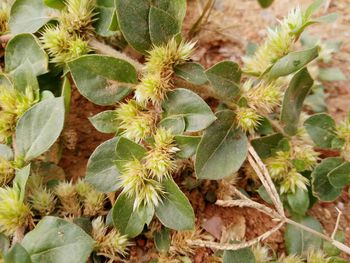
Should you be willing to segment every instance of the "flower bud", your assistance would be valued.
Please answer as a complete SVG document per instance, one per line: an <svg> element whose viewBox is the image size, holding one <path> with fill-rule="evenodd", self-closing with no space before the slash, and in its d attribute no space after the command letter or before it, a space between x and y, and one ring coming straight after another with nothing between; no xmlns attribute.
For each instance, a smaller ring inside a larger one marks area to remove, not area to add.
<svg viewBox="0 0 350 263"><path fill-rule="evenodd" d="M1 156L0 157L0 187L1 187L7 184L13 179L14 175L14 169L10 161L7 160Z"/></svg>
<svg viewBox="0 0 350 263"><path fill-rule="evenodd" d="M308 179L299 173L293 168L288 173L283 179L283 180L280 185L280 190L281 194L286 193L295 193L296 189L298 188L303 190L307 190L307 187L305 186L309 185L309 183Z"/></svg>
<svg viewBox="0 0 350 263"><path fill-rule="evenodd" d="M55 197L52 192L43 187L40 187L40 188L33 190L32 194L29 197L30 202L33 209L37 211L41 216L45 216L51 214L55 208L55 206L56 202Z"/></svg>
<svg viewBox="0 0 350 263"><path fill-rule="evenodd" d="M260 123L260 121L262 118L254 109L250 108L242 107L238 107L235 112L236 114L236 122L237 126L243 130L245 132L253 133L254 131Z"/></svg>
<svg viewBox="0 0 350 263"><path fill-rule="evenodd" d="M61 182L55 187L55 192L58 197L61 204L61 206L62 214L67 215L72 215L76 216L80 215L80 205L75 188L75 186L71 183L73 182Z"/></svg>
<svg viewBox="0 0 350 263"><path fill-rule="evenodd" d="M0 188L0 232L4 232L5 234L10 235L15 234L16 230L27 225L29 221L31 216L31 212L29 207L21 199L21 194L19 189L15 187L13 188L6 187L4 188Z"/></svg>

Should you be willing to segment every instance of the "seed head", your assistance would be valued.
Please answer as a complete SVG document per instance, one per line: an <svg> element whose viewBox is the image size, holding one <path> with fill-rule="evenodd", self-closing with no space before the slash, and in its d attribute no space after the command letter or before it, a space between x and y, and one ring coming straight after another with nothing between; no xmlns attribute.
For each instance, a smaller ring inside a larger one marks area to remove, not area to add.
<svg viewBox="0 0 350 263"><path fill-rule="evenodd" d="M253 133L254 131L260 123L260 121L262 118L254 109L250 108L242 107L238 107L235 112L236 114L236 122L238 127L239 127L245 132Z"/></svg>
<svg viewBox="0 0 350 263"><path fill-rule="evenodd" d="M269 158L265 161L268 170L272 179L277 180L283 179L287 174L290 168L291 168L290 158L290 152L280 151L278 151L275 156Z"/></svg>
<svg viewBox="0 0 350 263"><path fill-rule="evenodd" d="M272 82L268 83L263 81L258 85L250 89L246 92L245 97L247 101L249 107L252 108L258 112L261 112L265 114L271 113L276 106L280 105L281 97L281 93L280 88L277 84Z"/></svg>
<svg viewBox="0 0 350 263"><path fill-rule="evenodd" d="M326 263L331 262L331 259L326 256L323 252L324 251L318 250L309 250L307 256L307 263Z"/></svg>
<svg viewBox="0 0 350 263"><path fill-rule="evenodd" d="M62 27L66 30L71 34L76 34L82 37L87 37L93 34L94 29L92 25L95 19L94 17L95 15L94 10L96 2L95 0L66 0L66 4L67 8L62 12L60 21L62 25Z"/></svg>
<svg viewBox="0 0 350 263"><path fill-rule="evenodd" d="M13 179L14 175L14 169L10 161L7 160L1 156L0 157L0 187L4 186L10 182Z"/></svg>
<svg viewBox="0 0 350 263"><path fill-rule="evenodd" d="M316 166L318 159L319 153L315 152L312 146L305 144L306 145L297 146L293 148L294 154L293 153L295 159L301 162L302 162L303 169L299 170L302 171L307 170L311 170Z"/></svg>
<svg viewBox="0 0 350 263"><path fill-rule="evenodd" d="M128 247L132 245L128 240L127 236L121 234L115 229L108 231L108 227L104 223L102 217L98 217L92 221L92 235L95 241L96 241L95 250L97 254L101 254L113 260L120 255L125 257L128 253Z"/></svg>
<svg viewBox="0 0 350 263"><path fill-rule="evenodd" d="M288 172L287 176L284 177L283 180L280 185L280 190L281 194L286 193L295 193L296 189L298 188L303 190L307 190L307 187L306 187L309 183L308 179L296 171L297 170L293 168Z"/></svg>
<svg viewBox="0 0 350 263"><path fill-rule="evenodd" d="M154 145L152 150L150 150L145 158L145 166L150 172L150 176L157 178L158 181L162 181L165 178L170 176L172 172L176 169L175 160L175 153L180 150L175 146L174 141L174 137L170 131L163 128L158 128L156 133L154 136Z"/></svg>
<svg viewBox="0 0 350 263"><path fill-rule="evenodd" d="M6 234L11 235L15 233L18 228L22 227L27 225L29 221L31 216L31 212L29 207L21 200L19 188L16 187L12 188L7 187L3 188L0 188L0 232L4 232Z"/></svg>
<svg viewBox="0 0 350 263"><path fill-rule="evenodd" d="M55 187L55 192L58 197L61 204L61 209L63 214L66 215L72 215L76 216L80 215L80 205L76 191L75 186L71 183L73 182L61 182Z"/></svg>
<svg viewBox="0 0 350 263"><path fill-rule="evenodd" d="M55 197L52 192L43 187L34 190L30 196L29 194L29 198L32 208L38 212L41 216L45 216L50 214L55 208L56 201Z"/></svg>
<svg viewBox="0 0 350 263"><path fill-rule="evenodd" d="M126 103L120 104L120 107L116 111L117 115L117 119L120 123L120 127L123 131L123 136L134 141L138 142L144 139L152 133L155 121L153 114L145 109L144 107L140 105L134 100L130 100Z"/></svg>
<svg viewBox="0 0 350 263"><path fill-rule="evenodd" d="M76 35L71 35L67 30L62 27L58 26L47 26L44 30L40 39L44 47L48 52L51 58L51 63L56 63L61 65L67 63L67 62L86 54L90 52L91 50L88 45L88 43Z"/></svg>
<svg viewBox="0 0 350 263"><path fill-rule="evenodd" d="M121 176L121 184L123 188L123 192L127 194L131 198L135 198L134 206L134 210L138 209L141 206L152 206L157 207L159 203L163 194L164 194L162 186L158 181L151 179L149 175L143 165L139 160L135 159L132 161L127 162L124 166L124 170Z"/></svg>
<svg viewBox="0 0 350 263"><path fill-rule="evenodd" d="M269 28L268 31L267 39L264 44L261 45L253 56L244 58L245 66L245 71L259 76L267 70L279 59L285 55L290 51L293 44L297 37L300 32L299 31L307 18L304 15L301 9L297 7L289 13L287 17L283 20L279 22L279 26L274 29Z"/></svg>
<svg viewBox="0 0 350 263"><path fill-rule="evenodd" d="M89 216L95 216L99 214L103 211L104 207L104 204L106 197L103 193L100 193L94 190L92 190L86 194L83 200L84 208L84 215Z"/></svg>
<svg viewBox="0 0 350 263"><path fill-rule="evenodd" d="M261 263L270 262L271 258L269 255L269 249L267 247L259 245L261 244L259 243L251 248L253 253L255 257L255 262L257 263Z"/></svg>

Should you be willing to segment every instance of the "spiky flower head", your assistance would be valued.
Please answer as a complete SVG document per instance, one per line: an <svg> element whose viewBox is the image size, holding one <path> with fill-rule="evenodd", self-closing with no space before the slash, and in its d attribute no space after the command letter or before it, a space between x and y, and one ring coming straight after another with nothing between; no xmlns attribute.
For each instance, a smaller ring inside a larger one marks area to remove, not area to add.
<svg viewBox="0 0 350 263"><path fill-rule="evenodd" d="M138 142L147 137L151 135L154 128L155 119L152 112L148 111L134 100L130 100L126 103L122 103L116 110L117 115L117 119L120 123L119 127L123 130L123 136L134 141Z"/></svg>
<svg viewBox="0 0 350 263"><path fill-rule="evenodd" d="M9 31L9 25L8 25L10 14L10 8L8 4L6 3L1 3L0 6L0 35L4 34Z"/></svg>
<svg viewBox="0 0 350 263"><path fill-rule="evenodd" d="M171 90L172 86L170 83L170 75L164 76L163 77L158 73L151 73L153 74L148 74L142 79L140 84L136 87L135 94L135 98L139 103L144 104L145 104L150 101L154 104L158 104L162 102L166 96L166 93Z"/></svg>
<svg viewBox="0 0 350 263"><path fill-rule="evenodd" d="M308 179L296 171L293 167L283 179L281 182L280 186L280 190L281 194L286 193L295 193L296 189L298 188L306 191L307 189L307 185L309 185L309 183Z"/></svg>
<svg viewBox="0 0 350 263"><path fill-rule="evenodd" d="M75 189L78 195L83 198L90 192L93 191L92 187L89 183L82 179L79 179L75 184Z"/></svg>
<svg viewBox="0 0 350 263"><path fill-rule="evenodd" d="M322 252L324 251L318 250L309 250L307 256L307 263L326 263L331 262L329 258Z"/></svg>
<svg viewBox="0 0 350 263"><path fill-rule="evenodd" d="M197 248L189 243L188 244L188 240L201 240L212 241L213 237L209 235L204 232L200 227L196 226L193 230L181 231L175 231L172 233L171 240L171 245L169 251L171 255L176 255L189 256L194 254L195 252L195 248Z"/></svg>
<svg viewBox="0 0 350 263"><path fill-rule="evenodd" d="M337 125L336 129L336 133L338 137L343 143L342 147L341 148L343 157L347 160L350 160L350 120L348 119L345 121L344 121Z"/></svg>
<svg viewBox="0 0 350 263"><path fill-rule="evenodd" d="M311 170L316 166L318 159L319 153L316 152L311 145L303 144L305 145L297 146L293 147L293 153L294 151L293 157L299 164L300 168L298 170L300 171Z"/></svg>
<svg viewBox="0 0 350 263"><path fill-rule="evenodd" d="M149 171L151 176L157 178L158 181L162 181L164 178L169 177L176 167L174 159L175 157L175 153L180 150L175 146L174 142L175 142L173 134L168 130L163 127L158 128L154 137L154 144L152 150L150 150L145 158L145 166Z"/></svg>
<svg viewBox="0 0 350 263"><path fill-rule="evenodd" d="M240 128L245 132L253 133L254 131L260 123L260 122L262 118L254 109L246 107L238 107L235 111L236 116L235 120L238 127Z"/></svg>
<svg viewBox="0 0 350 263"><path fill-rule="evenodd" d="M92 190L86 194L83 200L84 210L84 215L91 216L95 216L99 214L103 211L104 207L104 203L106 198L105 194L97 192L98 191Z"/></svg>
<svg viewBox="0 0 350 263"><path fill-rule="evenodd" d="M245 68L245 72L246 71L252 74L260 76L262 74L272 66L277 60L285 55L290 51L293 44L296 39L299 35L303 24L307 21L308 17L306 17L300 7L297 7L289 13L287 17L283 20L279 22L279 26L274 29L270 28L268 30L267 39L258 49L252 57L244 57Z"/></svg>
<svg viewBox="0 0 350 263"><path fill-rule="evenodd" d="M184 62L189 59L194 49L195 43L181 41L179 44L176 39L172 38L167 44L153 47L149 52L147 57L146 68L147 73L159 73L163 76L169 75L169 70L172 71L172 67L176 65Z"/></svg>
<svg viewBox="0 0 350 263"><path fill-rule="evenodd" d="M78 216L80 213L80 205L76 191L75 187L72 182L61 182L55 187L55 192L58 197L61 204L61 209L63 214L66 215L73 215Z"/></svg>
<svg viewBox="0 0 350 263"><path fill-rule="evenodd" d="M51 63L63 64L67 63L67 62L86 54L91 51L87 42L82 39L78 36L69 34L69 32L63 28L59 26L47 26L44 30L40 39L44 47L48 52L51 58Z"/></svg>
<svg viewBox="0 0 350 263"><path fill-rule="evenodd" d="M0 85L0 142L5 142L11 135L18 119L23 115L26 110L27 110L38 101L38 97L36 93L30 86L26 87L25 91L24 93L16 89L7 87Z"/></svg>
<svg viewBox="0 0 350 263"><path fill-rule="evenodd" d="M291 255L284 257L280 258L278 262L283 263L304 263L303 259L300 257L296 255Z"/></svg>
<svg viewBox="0 0 350 263"><path fill-rule="evenodd" d="M67 5L66 9L62 12L60 21L62 25L62 27L66 30L71 34L76 34L82 37L86 37L92 34L94 29L92 25L95 19L94 17L95 15L94 10L96 2L95 0L66 0L65 4Z"/></svg>
<svg viewBox="0 0 350 263"><path fill-rule="evenodd" d="M36 189L29 195L29 199L31 204L31 207L38 212L41 216L45 216L50 214L55 208L56 201L55 197L52 192L43 187L39 187L41 188Z"/></svg>
<svg viewBox="0 0 350 263"><path fill-rule="evenodd" d="M17 187L10 188L6 187L4 188L0 188L0 232L4 232L6 234L11 235L15 233L18 228L25 227L28 223L30 219L31 213L30 208L22 201L21 196L20 189Z"/></svg>
<svg viewBox="0 0 350 263"><path fill-rule="evenodd" d="M279 151L275 154L276 155L269 158L265 161L267 168L272 179L277 180L279 180L285 177L291 167L290 158L291 158L290 153L289 151Z"/></svg>
<svg viewBox="0 0 350 263"><path fill-rule="evenodd" d="M123 172L121 176L121 185L123 188L123 192L127 194L131 198L135 198L134 206L134 210L135 210L142 206L152 206L157 207L161 200L162 196L164 193L162 186L158 181L151 179L147 171L139 160L135 159L126 163L123 168Z"/></svg>
<svg viewBox="0 0 350 263"><path fill-rule="evenodd" d="M251 249L255 257L255 262L258 263L263 263L268 262L272 259L271 258L269 255L269 250L266 246L262 246L259 242L257 245L251 247Z"/></svg>
<svg viewBox="0 0 350 263"><path fill-rule="evenodd" d="M276 106L280 105L281 97L281 87L277 83L273 82L268 82L262 81L256 86L250 89L245 93L244 97L246 98L248 106L259 112L266 114L271 113Z"/></svg>
<svg viewBox="0 0 350 263"><path fill-rule="evenodd" d="M7 184L13 179L14 175L14 169L12 163L8 160L1 156L0 157L0 187L1 187Z"/></svg>
<svg viewBox="0 0 350 263"><path fill-rule="evenodd" d="M111 259L111 262L115 262L113 260L117 259L119 255L124 256L128 255L128 247L132 245L132 243L128 241L127 235L122 235L115 229L108 231L108 228L103 221L102 217L98 217L92 221L92 236L96 242L95 249L98 255L102 255L107 257Z"/></svg>

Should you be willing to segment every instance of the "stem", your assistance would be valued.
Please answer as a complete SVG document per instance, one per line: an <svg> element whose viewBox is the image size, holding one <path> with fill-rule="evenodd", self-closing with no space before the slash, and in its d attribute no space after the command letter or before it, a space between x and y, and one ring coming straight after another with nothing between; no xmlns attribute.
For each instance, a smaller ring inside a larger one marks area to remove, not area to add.
<svg viewBox="0 0 350 263"><path fill-rule="evenodd" d="M200 31L200 27L207 21L214 6L216 0L207 0L201 15L200 16L193 25L190 30L188 34L188 38L191 39L196 36L199 32Z"/></svg>
<svg viewBox="0 0 350 263"><path fill-rule="evenodd" d="M12 246L16 244L16 243L20 243L23 239L24 237L25 227L19 227L14 234L12 242Z"/></svg>
<svg viewBox="0 0 350 263"><path fill-rule="evenodd" d="M111 56L116 58L124 60L128 62L135 67L135 68L138 72L142 72L144 67L142 64L137 61L118 51L109 46L102 43L95 39L91 39L89 42L89 45L98 53Z"/></svg>

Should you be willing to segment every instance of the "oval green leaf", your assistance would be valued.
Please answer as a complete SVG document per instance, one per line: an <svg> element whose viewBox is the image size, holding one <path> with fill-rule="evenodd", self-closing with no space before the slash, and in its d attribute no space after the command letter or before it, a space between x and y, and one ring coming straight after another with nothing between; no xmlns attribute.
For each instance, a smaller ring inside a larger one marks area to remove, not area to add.
<svg viewBox="0 0 350 263"><path fill-rule="evenodd" d="M167 227L178 231L185 230L189 230L194 228L195 215L192 207L189 201L179 188L172 178L167 178L162 182L164 189L166 193L164 198L160 204L156 208L155 212L157 217L163 225Z"/></svg>
<svg viewBox="0 0 350 263"><path fill-rule="evenodd" d="M57 140L63 128L65 115L64 102L62 97L59 98L47 99L35 105L27 111L24 114L18 121L16 129L16 155L23 156L25 161L29 161L39 156L48 150Z"/></svg>
<svg viewBox="0 0 350 263"><path fill-rule="evenodd" d="M134 67L129 63L123 60L108 56L100 55L86 55L67 63L74 81L80 93L89 100L99 105L112 105L127 96L132 91L130 86L137 83L137 73Z"/></svg>
<svg viewBox="0 0 350 263"><path fill-rule="evenodd" d="M183 117L186 123L186 127L185 131L190 132L195 132L200 131L206 128L216 119L209 106L205 102L202 98L193 92L186 89L179 88L167 93L167 99L163 102L162 107L164 111L163 116L165 120L169 118L173 119L179 117Z"/></svg>
<svg viewBox="0 0 350 263"><path fill-rule="evenodd" d="M205 73L205 70L201 64L193 62L189 62L182 64L178 65L174 68L176 75L191 83L195 85L203 85L208 81L207 77Z"/></svg>
<svg viewBox="0 0 350 263"><path fill-rule="evenodd" d="M234 119L235 115L233 111L229 110L225 110L217 113L217 120L206 130L198 147L196 155L195 168L196 174L199 179L206 179L217 180L231 175L235 172L238 171L246 158L248 151L248 141L246 136L242 131L238 129L234 123Z"/></svg>
<svg viewBox="0 0 350 263"><path fill-rule="evenodd" d="M300 115L303 105L305 99L313 85L313 80L306 68L298 72L292 79L285 93L282 106L281 119L282 123L284 123L284 129L287 134L292 135L296 134L299 121Z"/></svg>
<svg viewBox="0 0 350 263"><path fill-rule="evenodd" d="M89 118L89 119L92 124L99 132L106 133L116 133L118 130L119 122L116 117L116 112L113 110L109 110L97 114L94 116Z"/></svg>
<svg viewBox="0 0 350 263"><path fill-rule="evenodd" d="M116 150L115 150L118 138L114 138L103 143L97 147L90 157L87 166L87 171L85 179L88 182L98 191L107 193L109 192L113 192L119 189L119 173L115 164L116 154Z"/></svg>
<svg viewBox="0 0 350 263"><path fill-rule="evenodd" d="M22 246L26 249L30 256L33 263L40 263L44 262L57 263L81 263L87 261L94 247L94 240L83 230L75 224L56 217L48 216L42 219L31 232L27 233L21 243Z"/></svg>
<svg viewBox="0 0 350 263"><path fill-rule="evenodd" d="M348 184L350 183L350 164L349 162L345 162L328 173L327 177L328 177L330 184L336 188L342 188Z"/></svg>

